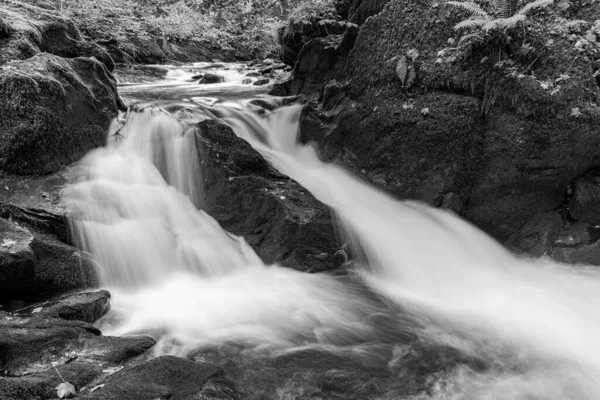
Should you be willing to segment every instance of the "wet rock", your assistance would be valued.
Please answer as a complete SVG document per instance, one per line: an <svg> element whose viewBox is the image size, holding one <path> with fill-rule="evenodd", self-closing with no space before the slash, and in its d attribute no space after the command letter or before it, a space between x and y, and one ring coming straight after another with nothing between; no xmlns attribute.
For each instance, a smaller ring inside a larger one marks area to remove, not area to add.
<svg viewBox="0 0 600 400"><path fill-rule="evenodd" d="M269 84L270 80L267 78L263 78L265 79L260 79L256 80L253 84L255 86L260 86Z"/></svg>
<svg viewBox="0 0 600 400"><path fill-rule="evenodd" d="M120 64L117 68L114 74L118 81L131 83L136 82L142 82L157 81L165 79L169 69L155 65L142 65ZM204 74L197 76L199 80ZM193 80L196 77L192 77Z"/></svg>
<svg viewBox="0 0 600 400"><path fill-rule="evenodd" d="M257 77L262 76L262 73L260 72L250 72L245 75L245 76L250 77Z"/></svg>
<svg viewBox="0 0 600 400"><path fill-rule="evenodd" d="M282 70L289 66L283 63L275 63L260 69L260 71L259 72L264 75L265 74L269 74L274 71L278 70Z"/></svg>
<svg viewBox="0 0 600 400"><path fill-rule="evenodd" d="M0 230L3 236L3 241L0 245L0 289L0 300L6 301L13 299L30 299L41 292L82 288L97 285L96 266L88 255L71 246L61 242L52 236L20 226L10 220L0 219Z"/></svg>
<svg viewBox="0 0 600 400"><path fill-rule="evenodd" d="M569 213L572 218L578 221L587 222L594 225L600 225L600 167L596 167L591 169L581 176L574 180L573 185L572 194L569 198Z"/></svg>
<svg viewBox="0 0 600 400"><path fill-rule="evenodd" d="M252 84L252 80L250 79L244 79L243 81L242 79L242 84L247 85Z"/></svg>
<svg viewBox="0 0 600 400"><path fill-rule="evenodd" d="M343 76L346 62L352 48L358 32L357 28L353 27L347 30L343 35L331 35L326 37L313 39L304 46L298 56L298 61L295 66L292 77L291 90L291 94L308 93L318 91L321 85L330 80L339 78Z"/></svg>
<svg viewBox="0 0 600 400"><path fill-rule="evenodd" d="M209 388L203 389L204 385L212 378L216 378L223 373L221 369L209 364L192 361L171 356L163 356L123 370L116 373L108 378L103 387L91 393L82 396L83 399L108 399L131 400L160 399L183 400L198 398L203 400L209 393Z"/></svg>
<svg viewBox="0 0 600 400"><path fill-rule="evenodd" d="M461 215L464 211L464 205L459 196L451 192L444 195L440 208L450 210L459 215Z"/></svg>
<svg viewBox="0 0 600 400"><path fill-rule="evenodd" d="M99 334L99 331L89 324L77 321L66 321L59 319L47 319L34 316L27 318L19 318L6 313L0 316L0 371L9 376L17 376L35 372L40 372L52 367L52 363L62 364L71 360L75 355L76 350L80 347L79 341Z"/></svg>
<svg viewBox="0 0 600 400"><path fill-rule="evenodd" d="M0 397L4 400L41 399L52 399L57 398L56 391L56 387L64 381L60 378L59 373L64 380L72 384L78 393L85 386L89 384L102 375L101 369L93 365L76 363L71 363L58 366L58 373L52 368L36 373L22 377L16 377L0 378Z"/></svg>
<svg viewBox="0 0 600 400"><path fill-rule="evenodd" d="M103 145L109 122L116 114L120 100L117 94L115 81L103 64L92 59L83 58L67 59L44 53L35 56L27 60L10 62L0 68L0 103L4 104L0 109L0 169L13 173L24 174L45 174L59 170L62 166L77 160L92 148Z"/></svg>
<svg viewBox="0 0 600 400"><path fill-rule="evenodd" d="M197 142L201 160L204 160L203 173L206 201L206 211L218 221L225 230L244 237L266 263L279 263L284 266L311 272L327 270L339 266L344 261L338 251L341 245L337 242L331 214L326 207L295 182L277 172L244 140L237 137L230 128L212 121L203 121L198 126Z"/></svg>
<svg viewBox="0 0 600 400"><path fill-rule="evenodd" d="M101 365L121 365L125 362L144 353L150 349L156 344L156 340L148 336L130 336L122 337L100 336L92 336L80 341L80 347L77 348L78 359L84 361Z"/></svg>
<svg viewBox="0 0 600 400"><path fill-rule="evenodd" d="M290 79L279 84L275 84L272 89L268 92L269 95L276 96L281 96L283 97L292 95L291 86L291 84L292 80Z"/></svg>
<svg viewBox="0 0 600 400"><path fill-rule="evenodd" d="M190 78L192 80L199 80L203 78L204 76L204 74L197 74L199 75L195 75Z"/></svg>
<svg viewBox="0 0 600 400"><path fill-rule="evenodd" d="M15 224L5 220L0 220L0 235L2 238L0 245L0 300L4 300L24 297L28 298L34 296L37 291L34 284L35 276L35 256L31 246L33 239L33 235L27 230Z"/></svg>
<svg viewBox="0 0 600 400"><path fill-rule="evenodd" d="M110 307L110 295L108 291L102 290L103 291L66 295L51 300L50 304L44 304L43 310L36 314L38 318L61 318L67 320L74 320L92 323L107 313Z"/></svg>
<svg viewBox="0 0 600 400"><path fill-rule="evenodd" d="M555 241L551 255L555 260L568 263L577 263L591 265L600 265L600 228L586 223L577 222L571 225L563 230Z"/></svg>
<svg viewBox="0 0 600 400"><path fill-rule="evenodd" d="M557 212L539 213L531 220L522 226L518 231L511 235L506 244L510 249L525 253L535 257L540 257L544 255L551 255L553 247L563 227L563 223L561 215Z"/></svg>
<svg viewBox="0 0 600 400"><path fill-rule="evenodd" d="M202 84L207 84L220 83L225 82L225 78L224 77L220 75L207 73L200 79L199 83Z"/></svg>
<svg viewBox="0 0 600 400"><path fill-rule="evenodd" d="M68 223L66 218L61 212L60 214L47 211L43 209L21 207L12 204L0 203L0 218L9 219L21 225L55 237L59 240L66 243L70 242L70 235L68 229Z"/></svg>

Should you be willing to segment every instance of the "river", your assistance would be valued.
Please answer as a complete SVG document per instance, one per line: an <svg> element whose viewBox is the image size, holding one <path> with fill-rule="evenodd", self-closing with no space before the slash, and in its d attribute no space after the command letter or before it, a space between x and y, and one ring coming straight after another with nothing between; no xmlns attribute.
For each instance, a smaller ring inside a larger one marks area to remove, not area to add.
<svg viewBox="0 0 600 400"><path fill-rule="evenodd" d="M449 399L597 399L600 392L600 318L600 273L591 267L558 265L547 260L519 259L472 225L449 212L419 203L394 199L355 177L341 166L320 161L314 146L298 144L298 124L301 107L266 95L267 88L242 83L248 70L239 63L212 68L209 63L169 67L165 78L151 82L120 82L118 90L131 109L112 123L106 147L89 152L72 171L72 182L66 192L77 244L99 261L101 282L113 295L111 312L98 323L106 335L151 334L159 340L155 354L200 355L203 349L235 346L237 352L248 352L272 359L314 351L361 366L358 380L381 379L380 398ZM202 164L195 145L196 123L214 118L230 126L280 172L292 178L332 209L356 254L362 254L348 275L308 274L274 265L265 265L243 238L227 233L204 210L201 186ZM438 367L416 369L407 377L415 352L426 361L449 353L454 361ZM190 79L201 70L225 76L224 83L200 85ZM403 392L404 379L423 379L428 390L417 393ZM263 108L252 99L262 99L269 107Z"/></svg>

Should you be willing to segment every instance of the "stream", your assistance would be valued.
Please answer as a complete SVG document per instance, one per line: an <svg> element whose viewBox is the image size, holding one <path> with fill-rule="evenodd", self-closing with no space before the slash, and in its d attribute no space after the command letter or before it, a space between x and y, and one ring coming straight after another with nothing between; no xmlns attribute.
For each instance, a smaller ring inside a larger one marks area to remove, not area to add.
<svg viewBox="0 0 600 400"><path fill-rule="evenodd" d="M592 267L559 265L550 261L517 258L484 233L452 213L415 202L394 199L335 164L322 163L314 146L298 144L300 106L266 94L269 88L242 83L248 70L242 63L213 67L207 62L184 66L167 66L167 76L160 80L119 78L119 92L130 108L110 125L106 147L89 152L73 169L65 200L73 216L71 221L77 246L93 254L99 265L102 285L112 293L112 310L96 324L108 335L150 334L157 338L156 355L170 354L200 359L215 357L220 361L243 354L249 357L248 367L308 356L305 371L277 368L312 386L315 378L308 371L332 370L351 371L350 380L376 386L379 399L597 399L600 392L600 272ZM265 265L244 238L230 234L202 209L204 201L201 185L203 161L198 158L195 124L212 118L230 126L236 134L252 145L274 168L298 182L333 211L356 259L348 274L308 274L274 265ZM200 85L191 78L201 70L225 76L225 83ZM247 371L239 378L249 386L258 379L255 372ZM294 389L298 396L280 398L306 398L306 389ZM413 392L406 387L418 383L424 390Z"/></svg>

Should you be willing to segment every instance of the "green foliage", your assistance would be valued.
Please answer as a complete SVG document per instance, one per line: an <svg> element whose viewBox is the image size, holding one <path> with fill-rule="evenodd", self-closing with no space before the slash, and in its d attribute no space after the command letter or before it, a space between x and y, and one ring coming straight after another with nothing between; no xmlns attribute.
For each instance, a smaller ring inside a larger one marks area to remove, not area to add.
<svg viewBox="0 0 600 400"><path fill-rule="evenodd" d="M463 32L457 47L462 51L463 55L470 55L476 49L483 49L487 54L501 61L508 55L511 41L516 37L525 36L530 13L553 4L553 0L538 0L522 5L521 9L516 9L517 3L510 0L500 0L494 10L488 2L461 1L449 1L445 3L451 7L469 14L468 18L458 23L454 27L455 31Z"/></svg>

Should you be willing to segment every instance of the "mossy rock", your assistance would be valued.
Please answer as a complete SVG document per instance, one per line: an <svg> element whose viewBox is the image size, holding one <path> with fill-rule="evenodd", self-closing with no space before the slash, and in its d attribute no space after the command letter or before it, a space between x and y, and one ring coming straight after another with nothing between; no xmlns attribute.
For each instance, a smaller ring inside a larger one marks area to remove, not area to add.
<svg viewBox="0 0 600 400"><path fill-rule="evenodd" d="M88 151L103 144L109 122L116 114L119 101L116 89L116 82L102 63L94 59L86 58L66 59L42 52L27 60L10 62L0 68L0 102L3 106L0 110L0 169L9 172L21 174L44 174L57 171L60 167L77 160Z"/></svg>

